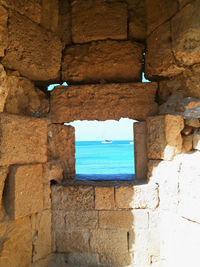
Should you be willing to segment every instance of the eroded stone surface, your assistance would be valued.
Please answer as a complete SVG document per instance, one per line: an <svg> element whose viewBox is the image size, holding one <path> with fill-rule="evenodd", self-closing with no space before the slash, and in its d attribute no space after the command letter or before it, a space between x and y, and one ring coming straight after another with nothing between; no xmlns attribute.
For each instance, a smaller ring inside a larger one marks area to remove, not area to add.
<svg viewBox="0 0 200 267"><path fill-rule="evenodd" d="M59 14L58 27L57 34L60 38L63 44L63 47L67 46L65 45L71 43L71 6L69 1L64 0L60 0L59 3Z"/></svg>
<svg viewBox="0 0 200 267"><path fill-rule="evenodd" d="M95 187L95 209L100 210L110 210L114 209L114 187Z"/></svg>
<svg viewBox="0 0 200 267"><path fill-rule="evenodd" d="M118 120L123 117L138 120L145 119L148 115L157 113L157 105L154 101L157 87L157 83L126 83L124 84L106 84L86 85L62 87L56 87L51 94L51 120L57 123L70 122L76 120L104 120L113 119Z"/></svg>
<svg viewBox="0 0 200 267"><path fill-rule="evenodd" d="M65 215L65 229L68 231L86 229L96 229L98 226L98 212L96 211L72 211L64 213Z"/></svg>
<svg viewBox="0 0 200 267"><path fill-rule="evenodd" d="M42 0L42 5L41 3L42 8L41 15L41 25L45 28L54 32L56 32L58 28L59 12L59 1L57 0Z"/></svg>
<svg viewBox="0 0 200 267"><path fill-rule="evenodd" d="M183 136L183 146L184 150L186 153L192 150L193 146L193 135L191 134L187 136Z"/></svg>
<svg viewBox="0 0 200 267"><path fill-rule="evenodd" d="M8 16L8 12L4 7L0 5L0 44L1 42L0 51L0 57L3 57L6 49L8 45L8 35L7 26ZM1 5L1 1L0 3Z"/></svg>
<svg viewBox="0 0 200 267"><path fill-rule="evenodd" d="M8 68L17 70L24 76L32 80L40 81L55 80L59 78L59 73L61 58L61 50L62 48L60 40L53 34L51 32L47 31L35 23L23 16L15 12L10 11L9 16L8 32L9 44L7 51L2 63Z"/></svg>
<svg viewBox="0 0 200 267"><path fill-rule="evenodd" d="M109 82L118 82L137 81L141 80L142 60L143 49L144 49L143 45L139 43L128 41L114 41L109 40L105 41L93 42L89 44L78 45L67 47L64 53L64 60L62 64L62 80L66 81L70 84L77 83L86 83Z"/></svg>
<svg viewBox="0 0 200 267"><path fill-rule="evenodd" d="M193 136L193 148L200 151L200 130L198 131L196 131Z"/></svg>
<svg viewBox="0 0 200 267"><path fill-rule="evenodd" d="M63 170L61 162L58 160L52 160L43 165L44 173L44 182L47 183L48 183L53 180L53 181L57 181L58 183L62 181L63 177Z"/></svg>
<svg viewBox="0 0 200 267"><path fill-rule="evenodd" d="M81 0L72 2L72 39L74 43L82 43L96 40L113 39L127 39L127 7L125 3L121 2L104 2L96 0L82 1Z"/></svg>
<svg viewBox="0 0 200 267"><path fill-rule="evenodd" d="M46 162L47 158L47 150L46 146L47 142L47 124L45 120L19 116L6 113L0 113L0 129L1 133L0 144L0 165L24 164L25 163Z"/></svg>
<svg viewBox="0 0 200 267"><path fill-rule="evenodd" d="M10 167L10 173L6 184L5 195L5 201L6 209L11 217L13 219L17 219L34 213L39 212L43 209L43 179L42 164L36 164L34 165L30 165L18 166Z"/></svg>
<svg viewBox="0 0 200 267"><path fill-rule="evenodd" d="M6 100L9 90L7 76L5 71L3 67L4 66L0 64L0 112L3 112L4 108L4 107Z"/></svg>

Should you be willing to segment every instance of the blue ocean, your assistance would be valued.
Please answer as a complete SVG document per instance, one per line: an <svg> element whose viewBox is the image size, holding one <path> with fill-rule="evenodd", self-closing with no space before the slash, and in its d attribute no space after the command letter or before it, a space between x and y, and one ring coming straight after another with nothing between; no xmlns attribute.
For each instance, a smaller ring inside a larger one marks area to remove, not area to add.
<svg viewBox="0 0 200 267"><path fill-rule="evenodd" d="M76 141L76 179L79 180L130 180L134 179L135 168L134 163L134 145L132 141L122 141L113 141L110 143L103 143L100 141Z"/></svg>

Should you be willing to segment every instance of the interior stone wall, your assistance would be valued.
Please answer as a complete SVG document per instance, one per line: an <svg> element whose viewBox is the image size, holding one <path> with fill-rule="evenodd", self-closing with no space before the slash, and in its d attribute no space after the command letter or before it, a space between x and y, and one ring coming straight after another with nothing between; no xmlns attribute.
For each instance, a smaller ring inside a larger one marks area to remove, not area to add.
<svg viewBox="0 0 200 267"><path fill-rule="evenodd" d="M198 17L200 6L199 0L160 1L156 0L110 0L104 1L40 0L0 0L0 175L0 266L20 267L73 266L152 267L199 266L198 254L200 235L199 197L200 123L200 76L199 21ZM140 170L140 179L134 182L88 183L78 183L73 180L75 173L75 139L73 127L62 124L77 119L119 119L124 116L142 121L142 135L146 137L146 148L137 151L145 160L144 172ZM61 83L68 82L68 87L57 87L51 93L47 93L47 86L51 83ZM152 83L145 84L141 83L142 71Z"/></svg>

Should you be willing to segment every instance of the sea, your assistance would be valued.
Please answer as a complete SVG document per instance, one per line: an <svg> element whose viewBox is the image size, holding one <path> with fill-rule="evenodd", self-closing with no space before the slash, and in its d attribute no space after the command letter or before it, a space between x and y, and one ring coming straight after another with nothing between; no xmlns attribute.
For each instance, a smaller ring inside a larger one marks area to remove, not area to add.
<svg viewBox="0 0 200 267"><path fill-rule="evenodd" d="M102 141L76 141L76 179L79 180L130 180L134 179L135 170L134 161L134 144L133 140L120 140L116 141L112 141L111 143L102 143Z"/></svg>

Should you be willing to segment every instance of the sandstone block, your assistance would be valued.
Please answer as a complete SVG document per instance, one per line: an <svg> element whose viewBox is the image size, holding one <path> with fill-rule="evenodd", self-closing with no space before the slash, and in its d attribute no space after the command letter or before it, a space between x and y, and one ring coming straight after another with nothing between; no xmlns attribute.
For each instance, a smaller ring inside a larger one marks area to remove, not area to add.
<svg viewBox="0 0 200 267"><path fill-rule="evenodd" d="M52 33L42 28L41 27L25 17L15 12L9 12L9 23L8 27L9 35L9 45L6 51L6 55L3 59L2 64L8 68L17 70L24 76L32 80L38 81L42 81L55 80L59 78L59 73L61 58L61 50L62 48L60 40Z"/></svg>
<svg viewBox="0 0 200 267"><path fill-rule="evenodd" d="M76 187L70 186L62 187L64 186L54 186L50 188L52 189L52 191L51 195L52 199L52 207L53 209L62 210L91 210L95 207L94 206L93 188L89 186L80 186Z"/></svg>
<svg viewBox="0 0 200 267"><path fill-rule="evenodd" d="M134 123L134 149L135 167L135 178L138 179L144 179L146 178L147 170L147 152L146 143L147 135L146 122L136 122L138 123Z"/></svg>
<svg viewBox="0 0 200 267"><path fill-rule="evenodd" d="M51 193L50 182L48 183L43 183L43 207L44 211L46 209L51 209Z"/></svg>
<svg viewBox="0 0 200 267"><path fill-rule="evenodd" d="M51 253L51 211L47 210L40 213L34 215L33 214L31 218L32 232L33 252L33 262L46 257Z"/></svg>
<svg viewBox="0 0 200 267"><path fill-rule="evenodd" d="M3 57L6 49L8 45L8 35L7 26L8 16L8 12L4 7L0 5L0 44L1 42L0 51L0 57ZM1 5L1 1L0 3Z"/></svg>
<svg viewBox="0 0 200 267"><path fill-rule="evenodd" d="M61 40L63 44L63 47L67 46L65 45L71 43L71 6L69 1L62 0L60 1L59 2L59 10L58 27L57 34Z"/></svg>
<svg viewBox="0 0 200 267"><path fill-rule="evenodd" d="M89 250L89 245L90 233L86 230L76 230L78 231L66 232L60 232L56 233L56 244L57 252L73 252L77 251L82 252L88 252Z"/></svg>
<svg viewBox="0 0 200 267"><path fill-rule="evenodd" d="M196 131L193 136L193 148L197 150L200 150L200 130L198 131Z"/></svg>
<svg viewBox="0 0 200 267"><path fill-rule="evenodd" d="M7 226L7 230L6 234L2 240L1 250L0 265L1 266L19 266L24 267L31 266L32 256L32 245L31 228L30 219L27 215L27 217L19 219L15 221L10 222Z"/></svg>
<svg viewBox="0 0 200 267"><path fill-rule="evenodd" d="M186 153L191 151L193 147L193 135L191 134L187 136L183 136L183 148Z"/></svg>
<svg viewBox="0 0 200 267"><path fill-rule="evenodd" d="M140 44L135 42L127 41L114 41L108 40L106 41L93 42L89 44L77 45L66 48L64 55L64 60L62 66L62 79L72 84L75 83L87 83L110 82L129 82L138 80L141 80L142 60L142 56L144 47Z"/></svg>
<svg viewBox="0 0 200 267"><path fill-rule="evenodd" d="M113 210L114 208L114 187L95 187L95 209L98 210Z"/></svg>
<svg viewBox="0 0 200 267"><path fill-rule="evenodd" d="M183 117L174 115L167 115L163 116L149 117L147 120L147 154L149 159L159 159L172 160L175 155L176 154L181 152L182 146L181 130L184 128L184 121Z"/></svg>
<svg viewBox="0 0 200 267"><path fill-rule="evenodd" d="M48 128L48 144L47 148L48 160L53 160L55 159L60 160L63 171L64 178L74 178L75 174L75 132L74 127L70 126L51 124Z"/></svg>
<svg viewBox="0 0 200 267"><path fill-rule="evenodd" d="M6 7L12 10L14 10L23 15L27 17L33 21L39 24L40 23L41 13L41 9L42 9L40 0L17 0L19 1L11 0L0 0L0 4L2 4Z"/></svg>
<svg viewBox="0 0 200 267"><path fill-rule="evenodd" d="M58 183L62 182L63 176L63 170L61 162L58 160L53 160L43 165L44 175L44 181L45 183L49 183L51 181L57 181Z"/></svg>
<svg viewBox="0 0 200 267"><path fill-rule="evenodd" d="M73 252L72 253L68 253L66 256L66 262L68 262L70 266L78 266L82 267L85 266L90 267L99 266L100 262L99 255L96 253L90 253L92 252L87 253Z"/></svg>
<svg viewBox="0 0 200 267"><path fill-rule="evenodd" d="M154 209L158 206L159 202L158 195L158 190L157 185L153 184L148 184L144 185L140 185L131 187L123 186L120 187L116 189L115 198L116 196L116 204L118 208L125 209L123 208L132 209L143 209L147 208Z"/></svg>
<svg viewBox="0 0 200 267"><path fill-rule="evenodd" d="M7 178L8 172L8 167L0 167L0 211L1 213L2 205L1 207L2 203L2 199L4 187L6 178Z"/></svg>
<svg viewBox="0 0 200 267"><path fill-rule="evenodd" d="M85 229L93 229L97 228L98 224L98 212L96 211L71 211L64 213L65 217L65 229L68 231L78 230Z"/></svg>
<svg viewBox="0 0 200 267"><path fill-rule="evenodd" d="M41 21L41 25L48 30L50 30L54 32L56 32L58 28L59 12L59 5L58 0L42 0Z"/></svg>
<svg viewBox="0 0 200 267"><path fill-rule="evenodd" d="M4 107L6 100L9 90L8 84L7 77L6 73L2 65L0 63L0 112L3 112L4 108Z"/></svg>
<svg viewBox="0 0 200 267"><path fill-rule="evenodd" d="M43 92L37 88L35 88L34 84L29 80L23 77L17 76L13 73L11 73L8 77L8 85L9 89L5 105L4 111L9 113L25 115L39 117L49 112L49 101L47 97L44 92Z"/></svg>
<svg viewBox="0 0 200 267"><path fill-rule="evenodd" d="M92 251L93 251L100 254L102 262L108 265L115 266L125 266L130 264L131 262L131 257L128 251L127 240L127 234L126 230L111 230L100 229L96 230L92 231L91 243L90 243Z"/></svg>
<svg viewBox="0 0 200 267"><path fill-rule="evenodd" d="M171 18L178 10L178 3L175 1L171 0L165 1L167 0L162 1L156 0L146 0L146 4L147 24L147 33L148 35L153 31L160 25Z"/></svg>
<svg viewBox="0 0 200 267"><path fill-rule="evenodd" d="M68 212L61 210L52 210L52 230L53 234L57 233L58 232L62 232L66 231L65 220L65 214Z"/></svg>
<svg viewBox="0 0 200 267"><path fill-rule="evenodd" d="M72 4L72 39L74 43L83 43L92 41L96 40L113 39L127 39L127 7L125 3L121 2L115 2L111 3L107 2L103 2L96 0L91 1L77 1Z"/></svg>
<svg viewBox="0 0 200 267"><path fill-rule="evenodd" d="M12 219L17 219L24 216L34 214L32 213L40 212L43 208L43 181L42 164L35 164L33 165L15 166L10 169L10 173L6 187L5 201L6 209L9 213Z"/></svg>
<svg viewBox="0 0 200 267"><path fill-rule="evenodd" d="M0 113L0 129L1 133L0 148L0 165L2 166L14 164L20 164L29 163L42 162L42 163L46 161L46 154L47 132L47 125L45 120L19 116L5 113Z"/></svg>
<svg viewBox="0 0 200 267"><path fill-rule="evenodd" d="M190 127L199 128L200 128L200 119L196 118L190 118L185 120L185 124Z"/></svg>
<svg viewBox="0 0 200 267"><path fill-rule="evenodd" d="M177 66L176 63L174 56L171 50L171 41L170 22L165 22L167 23L163 24L156 29L147 39L147 49L145 59L145 75L150 79L155 76L166 76L166 77L170 76L174 76L178 74L184 70L184 68Z"/></svg>
<svg viewBox="0 0 200 267"><path fill-rule="evenodd" d="M69 122L76 120L104 120L113 119L118 120L123 117L126 118L141 120L145 119L150 114L155 114L157 111L157 105L154 100L157 87L157 83L126 83L124 84L106 84L86 85L78 86L58 87L54 89L51 95L51 120L56 123Z"/></svg>
<svg viewBox="0 0 200 267"><path fill-rule="evenodd" d="M172 46L174 54L179 63L189 66L200 62L200 49L199 45L200 39L200 27L199 22L198 15L200 11L200 7L198 2L194 1L183 8L172 20Z"/></svg>

